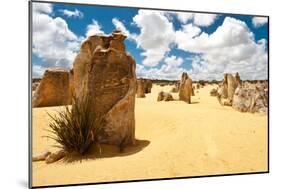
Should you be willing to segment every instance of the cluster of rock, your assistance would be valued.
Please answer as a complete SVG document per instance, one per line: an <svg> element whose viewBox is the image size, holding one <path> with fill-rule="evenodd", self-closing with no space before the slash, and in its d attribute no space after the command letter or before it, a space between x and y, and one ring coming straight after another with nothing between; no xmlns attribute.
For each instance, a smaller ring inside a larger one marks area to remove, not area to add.
<svg viewBox="0 0 281 189"><path fill-rule="evenodd" d="M246 83L242 84L240 77L238 73L237 72L234 76L230 74L226 74L224 75L224 79L220 85L219 84L219 88L217 92L217 96L219 101L222 105L232 106L235 110L237 110L241 112L249 112L253 113L258 112L258 113L267 112L268 110L268 82L253 84Z"/></svg>
<svg viewBox="0 0 281 189"><path fill-rule="evenodd" d="M165 92L162 91L158 93L158 96L157 101L173 101L174 99L172 95L172 94Z"/></svg>
<svg viewBox="0 0 281 189"><path fill-rule="evenodd" d="M189 104L191 103L191 96L195 94L194 93L192 85L192 81L189 77L185 71L182 75L179 87L179 100L184 101Z"/></svg>
<svg viewBox="0 0 281 189"><path fill-rule="evenodd" d="M265 87L267 86L257 84L256 85L252 87L242 86L237 87L234 94L233 99L232 107L237 110L242 112L261 113L266 113L268 110L268 88Z"/></svg>
<svg viewBox="0 0 281 189"><path fill-rule="evenodd" d="M136 94L137 92L137 98L144 98L145 96L145 94L150 93L151 93L152 83L152 81L147 79L141 79L143 78L137 80L137 82L136 89L137 87L136 92L137 90Z"/></svg>

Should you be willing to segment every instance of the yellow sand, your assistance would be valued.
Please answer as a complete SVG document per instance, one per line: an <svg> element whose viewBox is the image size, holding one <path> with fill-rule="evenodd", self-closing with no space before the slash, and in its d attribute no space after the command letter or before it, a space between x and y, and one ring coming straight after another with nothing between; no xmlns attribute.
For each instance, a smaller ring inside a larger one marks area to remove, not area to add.
<svg viewBox="0 0 281 189"><path fill-rule="evenodd" d="M267 115L243 113L234 110L230 107L224 107L219 104L216 98L209 96L209 91L215 86L208 86L195 91L196 96L192 97L192 104L187 104L181 101L163 102L156 102L158 92L162 90L169 93L171 86L161 87L153 84L152 94L146 94L146 98L136 98L136 138L139 139L137 146L125 148L125 152L120 154L117 148L110 146L102 146L101 153L93 152L83 158L77 156L48 165L44 162L33 162L33 186L52 185L62 184L87 183L127 180L160 178L190 176L221 174L267 171ZM58 150L50 146L56 144L51 140L41 136L49 134L44 130L48 129L48 123L51 121L46 112L53 113L63 107L50 107L48 108L33 108L33 152L37 153L47 149L53 151ZM99 151L96 146L92 151ZM178 98L176 93L172 93L174 97Z"/></svg>

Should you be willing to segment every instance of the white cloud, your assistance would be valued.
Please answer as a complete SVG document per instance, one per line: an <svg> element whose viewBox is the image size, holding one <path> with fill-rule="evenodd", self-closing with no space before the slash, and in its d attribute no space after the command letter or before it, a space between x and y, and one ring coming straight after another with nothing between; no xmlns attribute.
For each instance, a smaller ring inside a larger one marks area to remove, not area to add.
<svg viewBox="0 0 281 189"><path fill-rule="evenodd" d="M176 39L177 47L182 50L199 54L193 58L192 69L188 71L193 79L222 79L224 73L228 72L232 73L239 72L243 80L244 79L267 79L267 61L266 40L260 40L259 42L255 42L253 33L249 29L245 23L234 18L226 17L222 25L217 28L215 32L209 35L209 34L202 32L195 26L187 25L181 30L176 32Z"/></svg>
<svg viewBox="0 0 281 189"><path fill-rule="evenodd" d="M82 12L77 9L76 9L73 11L65 9L60 9L62 10L59 10L62 14L68 17L72 17L76 18L74 17L83 18L83 16L84 16Z"/></svg>
<svg viewBox="0 0 281 189"><path fill-rule="evenodd" d="M53 9L52 5L48 3L33 3L34 6L32 7L33 9L33 13L43 13L48 14L52 13Z"/></svg>
<svg viewBox="0 0 281 189"><path fill-rule="evenodd" d="M267 23L268 23L268 18L266 17L253 17L252 19L252 23L254 27L259 27Z"/></svg>
<svg viewBox="0 0 281 189"><path fill-rule="evenodd" d="M218 16L217 14L199 13L192 13L179 12L175 13L178 19L181 23L186 24L188 22L193 20L193 23L198 26L206 27L209 26L214 23Z"/></svg>
<svg viewBox="0 0 281 189"><path fill-rule="evenodd" d="M45 68L41 67L43 66L37 65L33 65L32 72L33 70L32 75L33 78L38 78L42 77L43 73L44 75Z"/></svg>
<svg viewBox="0 0 281 189"><path fill-rule="evenodd" d="M143 49L145 51L141 55L145 57L142 63L147 66L157 66L164 57L167 52L170 51L170 45L174 40L175 34L174 30L173 25L164 14L165 13L160 11L146 10L139 10L137 15L133 18L134 24L140 28L140 34L136 38L137 46Z"/></svg>
<svg viewBox="0 0 281 189"><path fill-rule="evenodd" d="M205 26L205 27L209 26L214 23L214 22L216 19L218 15L214 14L200 13L194 13L194 24L198 26Z"/></svg>
<svg viewBox="0 0 281 189"><path fill-rule="evenodd" d="M167 57L165 58L164 61L167 65L174 67L178 67L178 66L182 65L183 61L184 60L180 57L177 58L176 56L172 55L173 56Z"/></svg>
<svg viewBox="0 0 281 189"><path fill-rule="evenodd" d="M68 27L68 25L65 20L59 17L52 17L52 5L45 3L33 3L33 43L32 47L33 49L33 53L42 60L41 68L45 69L49 67L57 67L70 68L77 53L80 47L81 37L76 36ZM38 67L33 68L38 70ZM37 73L42 73L41 71Z"/></svg>
<svg viewBox="0 0 281 189"><path fill-rule="evenodd" d="M182 12L178 12L176 13L175 13L180 22L185 24L186 23L191 20L193 19L194 15L194 13L188 13Z"/></svg>
<svg viewBox="0 0 281 189"><path fill-rule="evenodd" d="M96 20L92 19L92 23L87 26L86 35L87 37L97 34L104 34L104 33L101 29L102 27L101 26Z"/></svg>
<svg viewBox="0 0 281 189"><path fill-rule="evenodd" d="M138 77L153 79L162 79L175 80L179 80L183 72L187 72L187 70L181 67L179 66L181 66L183 62L183 58L179 57L177 57L173 55L174 56L167 57L164 59L164 63L160 68L156 68L146 67L143 65L137 64L136 69L137 78Z"/></svg>
<svg viewBox="0 0 281 189"><path fill-rule="evenodd" d="M170 12L146 10L139 10L137 15L133 17L133 24L140 29L140 34L131 33L126 27L122 21L117 18L113 18L112 22L116 29L120 29L128 38L136 43L138 48L144 50L141 54L144 58L142 64L137 64L136 72L138 77L152 78L156 79L180 79L182 72L187 72L193 80L206 79L222 79L224 72L230 72L232 73L239 72L243 79L267 79L267 61L268 57L266 49L267 42L264 38L256 42L253 34L244 22L230 17L226 17L222 25L217 28L213 33L208 34L202 31L199 27L212 25L217 16L208 14L204 15L200 13L178 13L177 17L182 24L180 29L175 31L173 24L172 19L167 17L175 14ZM52 5L45 3L33 3L33 53L43 61L42 65L33 65L33 75L37 77L43 74L45 69L49 67L58 67L69 68L72 64L75 57L79 49L80 44L84 37L75 35L69 28L65 20L59 17L54 17ZM182 67L185 63L183 58L174 55L170 56L172 47L194 54L188 61L192 61L191 69L188 70ZM86 29L86 37L100 33L104 33L101 26L97 21L93 19ZM160 63L164 63L157 67Z"/></svg>
<svg viewBox="0 0 281 189"><path fill-rule="evenodd" d="M127 29L123 23L117 18L114 18L113 17L112 22L116 29L120 30L120 31L126 35L129 40L135 40L136 36L137 35L129 32L131 31L127 30Z"/></svg>

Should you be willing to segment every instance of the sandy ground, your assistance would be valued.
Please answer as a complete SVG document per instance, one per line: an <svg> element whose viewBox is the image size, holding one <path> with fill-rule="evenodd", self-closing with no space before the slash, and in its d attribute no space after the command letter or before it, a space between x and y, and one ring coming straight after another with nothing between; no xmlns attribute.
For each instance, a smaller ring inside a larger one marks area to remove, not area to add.
<svg viewBox="0 0 281 189"><path fill-rule="evenodd" d="M163 102L156 102L158 92L162 90L169 93L171 86L161 87L153 84L152 92L142 99L136 98L136 138L139 140L137 146L126 148L124 152L120 154L117 148L110 146L102 146L101 154L97 153L97 146L92 149L93 152L83 158L76 156L48 165L44 162L33 162L33 186L81 183L90 183L112 181L160 178L221 174L253 172L267 171L267 116L259 114L241 113L232 109L231 107L224 107L220 105L215 97L209 97L209 91L214 87L208 86L195 92L196 96L192 97L192 104L187 104L181 101ZM56 144L51 140L41 136L49 135L47 131L50 120L46 112L53 113L63 107L51 107L47 108L33 108L33 153L37 153L47 149L51 151L57 150L50 145ZM178 98L176 93L172 93L174 97Z"/></svg>

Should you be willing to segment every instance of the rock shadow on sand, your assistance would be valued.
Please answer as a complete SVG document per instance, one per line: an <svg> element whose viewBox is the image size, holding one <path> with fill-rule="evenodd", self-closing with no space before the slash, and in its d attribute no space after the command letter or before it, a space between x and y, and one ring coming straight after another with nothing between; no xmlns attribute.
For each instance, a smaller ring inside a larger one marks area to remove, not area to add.
<svg viewBox="0 0 281 189"><path fill-rule="evenodd" d="M69 154L65 157L63 158L61 162L66 163L70 163L81 162L85 160L96 160L101 158L105 158L120 157L132 155L137 153L141 151L150 144L150 141L146 140L136 140L136 144L134 145L130 145L125 148L124 148L121 152L119 147L114 145L101 144L99 145L93 145L85 155L83 156L79 154Z"/></svg>
<svg viewBox="0 0 281 189"><path fill-rule="evenodd" d="M201 102L197 101L191 101L190 104L199 104ZM187 103L183 101L178 99L178 98L177 98L172 101L179 101L185 103Z"/></svg>

